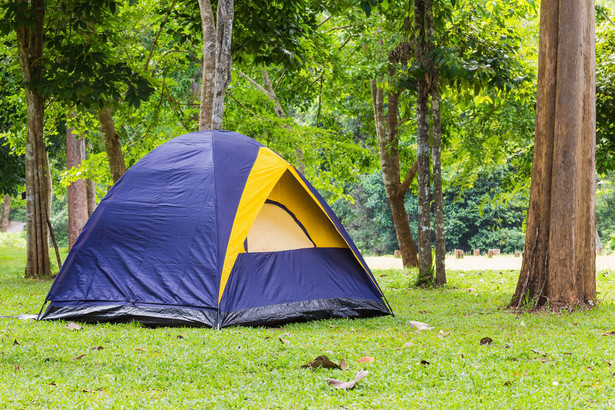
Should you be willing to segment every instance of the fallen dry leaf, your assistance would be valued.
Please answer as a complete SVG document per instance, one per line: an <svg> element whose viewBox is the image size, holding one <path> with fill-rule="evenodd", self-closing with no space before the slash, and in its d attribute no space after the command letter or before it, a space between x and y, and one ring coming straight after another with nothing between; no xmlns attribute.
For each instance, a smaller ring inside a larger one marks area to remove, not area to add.
<svg viewBox="0 0 615 410"><path fill-rule="evenodd" d="M331 328L336 328L336 326L334 325L328 324L327 326Z"/></svg>
<svg viewBox="0 0 615 410"><path fill-rule="evenodd" d="M134 349L136 350L134 351L148 351L144 348L138 347Z"/></svg>
<svg viewBox="0 0 615 410"><path fill-rule="evenodd" d="M67 329L71 331L79 330L83 329L81 328L83 327L74 322L70 322L66 327Z"/></svg>
<svg viewBox="0 0 615 410"><path fill-rule="evenodd" d="M443 338L447 337L450 333L451 332L445 332L442 330L440 330L438 334L438 338Z"/></svg>
<svg viewBox="0 0 615 410"><path fill-rule="evenodd" d="M417 329L417 331L425 330L429 330L433 328L432 327L425 323L416 321L410 321L409 324L413 327Z"/></svg>
<svg viewBox="0 0 615 410"><path fill-rule="evenodd" d="M341 380L327 378L326 381L328 384L338 389L344 389L351 390L355 387L358 382L367 376L368 371L362 370L358 372L353 380L349 382L339 381Z"/></svg>
<svg viewBox="0 0 615 410"><path fill-rule="evenodd" d="M615 331L613 331L606 333L602 333L603 336L611 336L615 335Z"/></svg>
<svg viewBox="0 0 615 410"><path fill-rule="evenodd" d="M72 360L77 360L82 358L87 355L85 354L85 352L84 354L82 354L72 358Z"/></svg>
<svg viewBox="0 0 615 410"><path fill-rule="evenodd" d="M429 362L425 360L421 360L420 364L425 365L430 365L430 362Z"/></svg>
<svg viewBox="0 0 615 410"><path fill-rule="evenodd" d="M340 365L339 365L332 361L325 355L322 355L317 357L313 360L307 364L300 367L303 368L309 368L316 369L321 367L325 368L336 369L343 369L340 362ZM345 361L343 358L342 360L345 366Z"/></svg>
<svg viewBox="0 0 615 410"><path fill-rule="evenodd" d="M99 351L104 349L104 347L102 346L94 346L96 347L92 347L91 350L97 350Z"/></svg>
<svg viewBox="0 0 615 410"><path fill-rule="evenodd" d="M279 341L284 344L289 344L290 342L289 340L281 338L279 338Z"/></svg>
<svg viewBox="0 0 615 410"><path fill-rule="evenodd" d="M15 339L13 343L13 345L19 345L19 342Z"/></svg>
<svg viewBox="0 0 615 410"><path fill-rule="evenodd" d="M357 360L357 362L362 363L369 363L374 362L374 357L365 356L367 357L362 357Z"/></svg>
<svg viewBox="0 0 615 410"><path fill-rule="evenodd" d="M342 358L340 361L340 365L339 365L342 370L348 370L348 367L346 362L345 359Z"/></svg>
<svg viewBox="0 0 615 410"><path fill-rule="evenodd" d="M493 339L489 337L485 337L481 339L480 342L481 345L490 345L493 341Z"/></svg>
<svg viewBox="0 0 615 410"><path fill-rule="evenodd" d="M20 371L21 369L21 367L17 364L14 365L15 371Z"/></svg>

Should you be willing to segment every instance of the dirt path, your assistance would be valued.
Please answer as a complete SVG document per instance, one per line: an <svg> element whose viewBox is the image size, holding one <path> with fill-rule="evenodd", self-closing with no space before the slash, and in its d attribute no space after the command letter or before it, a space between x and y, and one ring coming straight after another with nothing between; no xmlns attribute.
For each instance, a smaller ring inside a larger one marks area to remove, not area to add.
<svg viewBox="0 0 615 410"><path fill-rule="evenodd" d="M452 270L520 270L521 266L522 258L509 255L499 255L492 258L485 256L466 256L462 259L457 259L453 256L446 257L446 269ZM393 268L402 269L402 260L391 256L381 256L379 257L366 257L366 262L371 269L386 269ZM607 256L603 255L597 256L596 261L596 268L598 271L603 270L615 270L615 254Z"/></svg>
<svg viewBox="0 0 615 410"><path fill-rule="evenodd" d="M26 223L15 221L9 221L7 232L10 233L22 232L24 230L25 224Z"/></svg>

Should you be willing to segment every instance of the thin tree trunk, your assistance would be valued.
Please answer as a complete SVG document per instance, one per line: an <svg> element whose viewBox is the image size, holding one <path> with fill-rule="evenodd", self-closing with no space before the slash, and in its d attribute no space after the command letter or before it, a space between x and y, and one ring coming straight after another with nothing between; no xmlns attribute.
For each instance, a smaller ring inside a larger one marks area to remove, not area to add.
<svg viewBox="0 0 615 410"><path fill-rule="evenodd" d="M10 208L11 200L9 195L5 195L3 201L3 210L2 217L0 221L0 232L7 232L9 223Z"/></svg>
<svg viewBox="0 0 615 410"><path fill-rule="evenodd" d="M429 48L428 65L430 69L429 78L430 83L429 87L431 95L432 133L432 146L433 190L435 245L435 281L437 285L446 285L445 258L446 251L445 246L445 239L443 205L442 176L441 163L441 126L439 80L439 71L430 53L435 49L435 45L433 41L434 36L433 13L433 4L432 0L426 0L426 17L427 31L429 39L428 44Z"/></svg>
<svg viewBox="0 0 615 410"><path fill-rule="evenodd" d="M418 242L419 264L419 273L417 284L421 285L433 281L431 270L431 237L430 214L430 172L428 118L428 84L425 77L420 77L417 83L417 151L418 173ZM414 5L416 41L415 50L415 58L425 69L426 49L425 12L425 0L415 0Z"/></svg>
<svg viewBox="0 0 615 410"><path fill-rule="evenodd" d="M94 181L88 178L86 180L87 210L88 208L88 218L90 217L96 208L97 205L96 200L96 185ZM88 157L88 153L91 148L91 144L88 142L86 146L86 158Z"/></svg>
<svg viewBox="0 0 615 410"><path fill-rule="evenodd" d="M81 179L71 183L67 188L68 212L69 249L71 249L88 219L87 187L85 179ZM85 158L85 140L78 138L72 127L67 127L66 136L66 149L67 171L80 165Z"/></svg>
<svg viewBox="0 0 615 410"><path fill-rule="evenodd" d="M525 247L521 271L515 294L511 302L512 307L528 306L538 308L546 306L555 309L567 306L592 306L596 295L595 278L595 53L594 1L582 1L542 0L541 8L538 84L534 154Z"/></svg>
<svg viewBox="0 0 615 410"><path fill-rule="evenodd" d="M24 2L31 13L31 24L19 27L17 31L17 42L20 64L26 89L27 119L28 126L25 161L27 256L25 278L37 278L49 276L50 270L47 220L50 210L51 182L47 154L43 134L44 102L41 96L31 85L38 81L38 65L41 61L43 54L44 20L44 0L33 0Z"/></svg>
<svg viewBox="0 0 615 410"><path fill-rule="evenodd" d="M230 83L231 79L231 67L232 63L231 54L231 47L232 31L234 11L234 0L219 0L217 5L216 28L216 72L215 81L216 83L212 117L212 129L222 129L223 125L223 121L224 101L226 89Z"/></svg>
<svg viewBox="0 0 615 410"><path fill-rule="evenodd" d="M381 166L387 199L392 212L393 221L404 267L414 267L418 266L417 254L409 224L408 217L404 203L404 198L412 178L408 176L402 185L400 181L399 158L397 139L397 121L399 92L389 93L388 104L389 110L387 115L388 127L385 126L384 105L384 91L377 86L376 80L370 80L374 115L376 126Z"/></svg>
<svg viewBox="0 0 615 410"><path fill-rule="evenodd" d="M288 118L280 103L276 93L271 82L269 74L267 70L263 69L262 71L266 94L274 104L274 108L279 119L283 119ZM295 147L296 161L296 168L303 174L305 173L305 169L304 152L300 147ZM285 127L290 130L289 126Z"/></svg>
<svg viewBox="0 0 615 410"><path fill-rule="evenodd" d="M215 90L216 62L216 36L215 23L211 6L210 0L199 0L200 13L202 26L203 48L203 68L201 92L201 100L199 122L199 130L208 130L213 129L213 118Z"/></svg>
<svg viewBox="0 0 615 410"><path fill-rule="evenodd" d="M88 178L86 181L87 204L88 214L88 219L95 210L97 206L96 197L96 183L92 180Z"/></svg>
<svg viewBox="0 0 615 410"><path fill-rule="evenodd" d="M116 132L110 109L107 107L98 110L98 116L104 141L111 173L114 183L118 181L121 176L126 172L126 168L119 138Z"/></svg>
<svg viewBox="0 0 615 410"><path fill-rule="evenodd" d="M441 135L440 96L437 83L432 85L432 107L433 129L432 158L433 169L434 199L435 246L436 284L443 285L447 283L445 268L445 253L446 255L443 204L442 178L441 161ZM434 80L437 81L437 75Z"/></svg>
<svg viewBox="0 0 615 410"><path fill-rule="evenodd" d="M280 103L274 88L271 82L269 74L267 70L263 68L262 73L264 85L263 87L253 79L241 71L238 71L239 75L244 78L257 89L266 95L274 105L274 110L279 119L284 119L288 118ZM296 167L303 175L305 172L304 151L299 147L295 147L296 161ZM291 129L288 125L284 125L285 129L289 130Z"/></svg>
<svg viewBox="0 0 615 410"><path fill-rule="evenodd" d="M199 130L212 129L222 129L222 123L224 107L224 100L226 89L231 79L231 45L234 10L234 0L219 0L217 5L216 22L214 19L210 0L199 0L204 50L199 125Z"/></svg>

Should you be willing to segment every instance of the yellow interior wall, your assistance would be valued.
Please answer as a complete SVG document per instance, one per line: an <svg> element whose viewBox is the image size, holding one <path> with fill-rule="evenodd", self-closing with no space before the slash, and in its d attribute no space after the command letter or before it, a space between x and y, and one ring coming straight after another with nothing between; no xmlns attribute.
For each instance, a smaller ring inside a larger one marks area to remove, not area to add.
<svg viewBox="0 0 615 410"><path fill-rule="evenodd" d="M269 195L268 199L283 204L304 226L310 237L317 247L348 248L347 244L329 220L326 214L304 188L288 170L282 176Z"/></svg>

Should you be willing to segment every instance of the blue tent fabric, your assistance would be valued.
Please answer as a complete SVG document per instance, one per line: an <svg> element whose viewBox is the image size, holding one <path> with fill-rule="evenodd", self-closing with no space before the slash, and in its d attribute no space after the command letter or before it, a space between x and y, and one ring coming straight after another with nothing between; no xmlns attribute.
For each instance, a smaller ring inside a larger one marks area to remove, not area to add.
<svg viewBox="0 0 615 410"><path fill-rule="evenodd" d="M331 317L367 317L391 314L373 276L346 232L326 203L304 178L305 185L310 189L350 248L311 248L277 252L241 253L234 264L222 297L219 302L222 269L230 235L243 191L262 144L243 135L225 131L201 131L180 136L153 150L128 170L100 203L71 250L46 299L49 304L41 319L67 319L91 322L136 320L149 325L198 326L267 325Z"/></svg>

